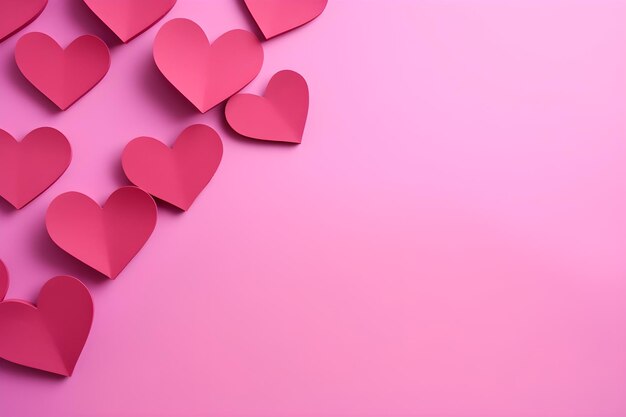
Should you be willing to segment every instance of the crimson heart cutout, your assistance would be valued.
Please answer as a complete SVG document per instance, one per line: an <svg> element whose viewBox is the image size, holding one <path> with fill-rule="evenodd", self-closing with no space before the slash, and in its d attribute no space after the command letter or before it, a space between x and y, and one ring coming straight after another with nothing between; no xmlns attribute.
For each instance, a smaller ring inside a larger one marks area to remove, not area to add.
<svg viewBox="0 0 626 417"><path fill-rule="evenodd" d="M46 213L46 227L51 238L61 249L110 278L115 279L147 241L156 226L157 214L156 204L150 195L136 187L122 187L111 194L102 208L90 198L78 192L69 192L60 195L53 200Z"/></svg>
<svg viewBox="0 0 626 417"><path fill-rule="evenodd" d="M110 56L108 48L104 42L95 36L83 35L74 40L66 49L62 49L56 41L47 35L39 32L33 32L25 35L18 40L15 51L15 60L24 77L62 110L66 109L99 83L106 74L110 66Z"/></svg>
<svg viewBox="0 0 626 417"><path fill-rule="evenodd" d="M266 39L269 39L283 33L303 25L314 19L322 13L327 4L327 0L244 0L249 10Z"/></svg>
<svg viewBox="0 0 626 417"><path fill-rule="evenodd" d="M307 83L301 75L293 71L284 70L275 74L269 82L263 97L250 94L237 94L228 101L225 112L228 123L235 131L244 136L262 140L301 143L308 111L309 95Z"/></svg>
<svg viewBox="0 0 626 417"><path fill-rule="evenodd" d="M8 290L9 284L9 279L8 272L3 262L1 260L0 262L0 302L4 300L5 297Z"/></svg>
<svg viewBox="0 0 626 417"><path fill-rule="evenodd" d="M71 147L65 136L56 129L49 127L43 127L31 131L21 142L17 142L10 134L0 128L0 195L17 209L22 208L53 184L65 171L71 162Z"/></svg>
<svg viewBox="0 0 626 417"><path fill-rule="evenodd" d="M38 17L47 5L47 0L0 0L0 42L12 35L30 23Z"/></svg>
<svg viewBox="0 0 626 417"><path fill-rule="evenodd" d="M259 72L263 62L263 49L255 35L244 30L232 30L219 37L213 44L209 44L206 36L201 27L189 19L173 19L165 24L159 31L154 41L153 54L157 66L163 75L195 106L203 113L234 94L254 79Z"/></svg>
<svg viewBox="0 0 626 417"><path fill-rule="evenodd" d="M125 147L122 157L123 170L131 182L154 196L186 211L213 177L220 163L223 152L222 142L217 132L208 126L197 124L187 128L180 134L172 148L155 139L147 137L141 137L133 140Z"/></svg>
<svg viewBox="0 0 626 417"><path fill-rule="evenodd" d="M49 280L43 287L38 298L37 306L21 300L8 300L0 303L0 358L22 365L66 376L71 376L89 334L93 317L93 303L88 289L77 279L67 276L59 276Z"/></svg>
<svg viewBox="0 0 626 417"><path fill-rule="evenodd" d="M88 7L125 43L129 41L146 30L166 15L176 2L175 0L84 0Z"/></svg>

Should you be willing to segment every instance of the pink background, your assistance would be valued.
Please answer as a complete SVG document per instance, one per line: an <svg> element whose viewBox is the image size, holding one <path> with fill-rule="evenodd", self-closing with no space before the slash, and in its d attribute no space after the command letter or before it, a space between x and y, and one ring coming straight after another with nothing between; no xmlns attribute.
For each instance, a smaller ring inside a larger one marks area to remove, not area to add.
<svg viewBox="0 0 626 417"><path fill-rule="evenodd" d="M259 93L276 70L293 69L305 75L311 89L311 108L302 146L267 144L240 139L225 126L221 107L202 116L162 78L151 58L151 43L159 26L173 17L193 17L212 39L231 28L255 28L239 0L181 0L163 21L127 45L121 45L80 0L51 0L43 14L24 31L0 44L0 127L21 138L32 129L47 124L63 131L72 143L75 157L67 173L46 193L18 213L0 201L0 254L12 276L8 297L34 299L45 280L60 273L79 276L93 292L96 314L93 329L73 378L63 379L0 361L0 416L95 416L625 416L626 407L626 0L332 0L320 18L307 26L265 43L266 60L260 76L244 91ZM123 146L135 136L150 135L171 143L184 126L205 122L221 132L226 151L218 174L186 215L160 205L157 229L146 246L115 282L108 281L56 248L45 232L43 217L49 202L62 191L79 190L102 202L116 188L126 183L119 164ZM99 35L112 47L112 67L104 81L68 111L60 113L20 76L11 55L19 35L31 30L45 31L64 45L83 32Z"/></svg>

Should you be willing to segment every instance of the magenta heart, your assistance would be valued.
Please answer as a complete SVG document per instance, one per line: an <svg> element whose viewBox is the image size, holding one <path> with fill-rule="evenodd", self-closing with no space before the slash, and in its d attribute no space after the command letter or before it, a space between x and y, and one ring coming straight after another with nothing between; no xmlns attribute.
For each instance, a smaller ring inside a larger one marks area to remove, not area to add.
<svg viewBox="0 0 626 417"><path fill-rule="evenodd" d="M0 259L0 302L3 301L7 293L9 285L9 279L8 272L3 262Z"/></svg>
<svg viewBox="0 0 626 417"><path fill-rule="evenodd" d="M175 19L166 23L159 31L155 39L153 50L154 59L160 71L181 93L203 113L234 94L254 79L259 72L263 62L263 50L259 41L252 33L242 30L232 30L219 37L213 44L209 43L203 30L193 21L186 19Z"/></svg>
<svg viewBox="0 0 626 417"><path fill-rule="evenodd" d="M156 197L186 211L213 177L220 163L223 152L222 142L218 134L211 127L199 124L188 127L180 134L172 148L155 139L147 137L136 138L129 143L124 150L122 157L122 163L125 174L131 182Z"/></svg>
<svg viewBox="0 0 626 417"><path fill-rule="evenodd" d="M123 42L127 42L143 32L159 20L164 17L175 4L177 0L83 0L87 5Z"/></svg>
<svg viewBox="0 0 626 417"><path fill-rule="evenodd" d="M20 300L7 300L0 303L0 358L25 366L67 376L71 376L89 334L93 317L93 303L88 289L77 279L67 276L58 276L50 280L43 286L36 305Z"/></svg>
<svg viewBox="0 0 626 417"><path fill-rule="evenodd" d="M63 134L57 130L50 127L43 127L31 131L21 142L17 142L10 134L0 128L0 195L17 209L22 208L53 184L65 171L71 162L71 146Z"/></svg>
<svg viewBox="0 0 626 417"><path fill-rule="evenodd" d="M108 48L105 43L95 36L83 35L73 41L65 50L60 47L55 40L43 33L33 32L25 35L18 40L15 51L16 62L23 75L40 91L58 106L61 110L65 110L100 82L108 71L110 64L110 56Z"/></svg>
<svg viewBox="0 0 626 417"><path fill-rule="evenodd" d="M249 10L266 39L271 38L307 23L314 19L322 13L327 4L327 0L244 0Z"/></svg>
<svg viewBox="0 0 626 417"><path fill-rule="evenodd" d="M288 69L275 74L270 81L263 97L250 94L237 94L228 101L226 108L226 118L229 124L235 131L244 136L262 140L301 143L308 111L309 95L306 80L299 74Z"/></svg>
<svg viewBox="0 0 626 417"><path fill-rule="evenodd" d="M40 15L47 5L47 0L0 0L0 42L12 35L30 23Z"/></svg>
<svg viewBox="0 0 626 417"><path fill-rule="evenodd" d="M115 279L147 241L156 226L157 216L156 204L150 195L136 187L122 187L111 194L102 208L95 202L83 194L76 192L69 192L60 195L51 202L46 214L46 227L51 238L61 249L110 278Z"/></svg>

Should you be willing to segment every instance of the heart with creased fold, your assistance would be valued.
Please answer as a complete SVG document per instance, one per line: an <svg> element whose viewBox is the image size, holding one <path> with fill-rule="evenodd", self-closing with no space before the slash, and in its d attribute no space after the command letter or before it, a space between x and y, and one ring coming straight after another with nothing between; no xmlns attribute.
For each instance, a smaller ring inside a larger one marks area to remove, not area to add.
<svg viewBox="0 0 626 417"><path fill-rule="evenodd" d="M327 4L328 0L244 0L246 5L266 39L271 38L303 25L314 19L322 13Z"/></svg>
<svg viewBox="0 0 626 417"><path fill-rule="evenodd" d="M89 334L93 318L93 303L88 289L77 279L67 276L59 276L49 280L42 288L36 305L20 300L7 300L0 303L0 358L22 365L65 376L71 376Z"/></svg>
<svg viewBox="0 0 626 417"><path fill-rule="evenodd" d="M7 38L27 25L39 16L45 8L47 4L47 0L0 0L0 42Z"/></svg>
<svg viewBox="0 0 626 417"><path fill-rule="evenodd" d="M17 209L22 208L53 184L65 171L70 163L72 155L70 144L64 135L56 129L49 127L43 127L34 130L27 134L21 142L16 141L10 134L0 128L0 195Z"/></svg>

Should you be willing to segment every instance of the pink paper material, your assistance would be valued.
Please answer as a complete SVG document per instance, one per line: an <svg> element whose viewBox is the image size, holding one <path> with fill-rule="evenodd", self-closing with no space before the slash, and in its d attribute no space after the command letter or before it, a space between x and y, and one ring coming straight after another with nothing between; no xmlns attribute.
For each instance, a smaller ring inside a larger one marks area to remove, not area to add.
<svg viewBox="0 0 626 417"><path fill-rule="evenodd" d="M49 127L42 127L29 132L21 142L18 142L8 133L0 128L0 195L17 209L22 208L53 184L65 171L69 165L72 157L71 147L65 136L56 129Z"/></svg>
<svg viewBox="0 0 626 417"><path fill-rule="evenodd" d="M131 141L124 150L122 157L122 163L125 174L131 182L156 197L178 207L183 210L188 210L192 203L213 177L222 159L223 149L222 141L216 131L208 126L197 124L188 127L180 134L172 148L155 139L148 137L140 137Z"/></svg>
<svg viewBox="0 0 626 417"><path fill-rule="evenodd" d="M275 74L270 81L263 97L250 94L237 94L228 101L225 112L228 123L235 131L244 136L262 140L301 143L309 105L309 95L307 83L301 75L293 71L284 70Z"/></svg>
<svg viewBox="0 0 626 417"><path fill-rule="evenodd" d="M61 109L65 110L90 90L106 75L110 66L110 55L107 45L97 37L90 35L84 35L75 39L66 49L62 49L56 41L44 33L34 32L25 35L18 40L15 51L15 60L22 74L40 91Z"/></svg>
<svg viewBox="0 0 626 417"><path fill-rule="evenodd" d="M47 0L0 0L0 42L7 38L27 25L39 16L45 8L47 4Z"/></svg>
<svg viewBox="0 0 626 417"><path fill-rule="evenodd" d="M164 17L175 4L177 0L83 0L87 5L123 42L127 42L143 32L159 20Z"/></svg>
<svg viewBox="0 0 626 417"><path fill-rule="evenodd" d="M9 284L9 279L8 272L4 264L0 259L0 302L4 300L5 297L8 290Z"/></svg>
<svg viewBox="0 0 626 417"><path fill-rule="evenodd" d="M327 0L244 0L249 10L267 40L268 39L303 25L314 19L322 13L327 4Z"/></svg>
<svg viewBox="0 0 626 417"><path fill-rule="evenodd" d="M86 195L76 192L64 193L53 200L46 213L46 225L49 235L56 244L71 255L110 278L114 280L143 246L154 230L157 219L156 205L151 196L137 187L123 187L112 193L102 208Z"/></svg>
<svg viewBox="0 0 626 417"><path fill-rule="evenodd" d="M234 94L254 79L259 72L263 62L263 50L256 36L245 30L232 30L222 35L211 44L200 26L188 19L175 19L166 23L159 31L154 41L153 52L155 62L161 72L179 91L203 113Z"/></svg>
<svg viewBox="0 0 626 417"><path fill-rule="evenodd" d="M0 303L0 358L22 365L65 376L71 376L89 334L93 317L93 302L88 289L78 280L69 276L58 276L49 280L41 289L36 306L28 302L20 300L7 300Z"/></svg>

